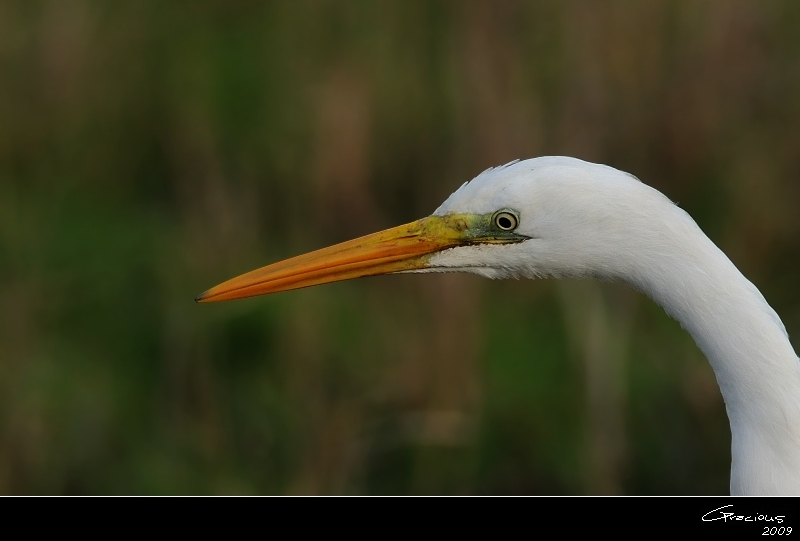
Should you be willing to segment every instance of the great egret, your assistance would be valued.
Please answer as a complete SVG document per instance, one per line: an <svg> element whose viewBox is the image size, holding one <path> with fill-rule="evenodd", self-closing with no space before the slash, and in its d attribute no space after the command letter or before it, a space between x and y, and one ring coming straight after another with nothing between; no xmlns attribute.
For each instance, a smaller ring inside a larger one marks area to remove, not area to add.
<svg viewBox="0 0 800 541"><path fill-rule="evenodd" d="M566 157L540 157L490 169L460 187L432 215L424 219L279 262L229 280L196 297L199 302L230 300L371 275L404 272L468 272L491 278L588 277L622 281L650 296L690 333L711 364L726 405L732 435L731 494L800 494L800 365L781 320L759 292L683 210L633 176L613 168Z"/></svg>

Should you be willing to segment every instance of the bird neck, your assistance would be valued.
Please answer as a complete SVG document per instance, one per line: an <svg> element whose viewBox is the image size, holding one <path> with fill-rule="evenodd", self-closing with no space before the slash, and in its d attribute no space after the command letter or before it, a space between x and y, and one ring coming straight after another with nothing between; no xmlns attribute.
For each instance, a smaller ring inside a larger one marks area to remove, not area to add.
<svg viewBox="0 0 800 541"><path fill-rule="evenodd" d="M732 457L731 490L733 494L774 493L800 493L800 364L780 319L758 290L706 236L686 214L682 212L684 227L676 229L673 224L648 243L646 254L638 253L635 262L648 262L627 277L634 276L633 285L647 293L690 333L711 364L727 409L732 435Z"/></svg>

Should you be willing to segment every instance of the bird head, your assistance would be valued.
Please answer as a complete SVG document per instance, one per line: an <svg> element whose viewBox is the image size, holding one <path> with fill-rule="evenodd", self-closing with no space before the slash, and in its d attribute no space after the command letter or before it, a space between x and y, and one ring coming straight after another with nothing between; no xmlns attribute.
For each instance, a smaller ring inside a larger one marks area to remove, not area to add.
<svg viewBox="0 0 800 541"><path fill-rule="evenodd" d="M197 297L198 302L223 301L295 289L355 278L383 274L417 272L468 272L492 278L579 275L595 273L585 262L598 260L588 256L599 244L608 244L598 236L597 223L607 222L600 234L615 235L615 212L608 212L608 205L598 204L598 197L609 199L608 185L621 182L641 184L633 177L610 167L588 163L572 158L549 157L516 162L486 171L457 190L429 217L269 265L234 278L212 288ZM598 183L607 186L598 190Z"/></svg>

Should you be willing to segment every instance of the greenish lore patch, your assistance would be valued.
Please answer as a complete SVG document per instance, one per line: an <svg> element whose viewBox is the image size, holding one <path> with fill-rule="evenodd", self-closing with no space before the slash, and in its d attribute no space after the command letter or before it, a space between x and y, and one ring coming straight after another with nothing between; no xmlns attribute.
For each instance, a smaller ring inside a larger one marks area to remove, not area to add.
<svg viewBox="0 0 800 541"><path fill-rule="evenodd" d="M529 239L530 237L518 234L513 231L504 230L495 225L493 218L499 212L507 212L516 216L519 223L519 215L516 211L509 209L503 209L489 214L450 214L442 216L432 216L416 222L421 229L420 235L427 238L451 239L454 245L495 244L505 244L518 243Z"/></svg>

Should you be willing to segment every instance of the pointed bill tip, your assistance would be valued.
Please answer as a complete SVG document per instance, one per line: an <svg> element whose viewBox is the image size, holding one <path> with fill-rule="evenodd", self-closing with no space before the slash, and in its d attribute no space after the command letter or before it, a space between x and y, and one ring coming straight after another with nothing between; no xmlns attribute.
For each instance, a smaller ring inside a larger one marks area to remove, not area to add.
<svg viewBox="0 0 800 541"><path fill-rule="evenodd" d="M204 302L204 301L208 295L208 291L206 291L196 296L194 300L198 303Z"/></svg>

